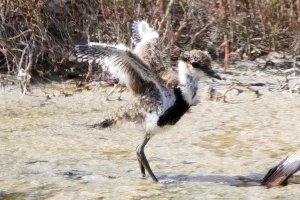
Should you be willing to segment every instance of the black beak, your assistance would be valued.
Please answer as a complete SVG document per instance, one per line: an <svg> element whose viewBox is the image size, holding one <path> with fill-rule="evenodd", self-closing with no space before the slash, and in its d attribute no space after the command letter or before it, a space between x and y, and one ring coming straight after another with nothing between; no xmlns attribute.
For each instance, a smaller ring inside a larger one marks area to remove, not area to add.
<svg viewBox="0 0 300 200"><path fill-rule="evenodd" d="M207 70L209 71L206 71L206 74L211 77L221 80L222 80L222 79L219 74L218 75L215 71L211 70Z"/></svg>

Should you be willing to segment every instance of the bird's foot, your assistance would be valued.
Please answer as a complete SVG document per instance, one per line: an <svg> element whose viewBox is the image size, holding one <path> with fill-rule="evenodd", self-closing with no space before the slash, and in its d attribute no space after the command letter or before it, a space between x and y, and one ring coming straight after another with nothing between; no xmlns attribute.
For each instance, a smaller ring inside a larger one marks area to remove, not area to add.
<svg viewBox="0 0 300 200"><path fill-rule="evenodd" d="M137 155L141 171L143 177L145 177L145 171L147 171L150 176L153 180L153 181L158 182L158 180L154 174L150 166L144 153L143 147L142 149L139 145L137 148Z"/></svg>

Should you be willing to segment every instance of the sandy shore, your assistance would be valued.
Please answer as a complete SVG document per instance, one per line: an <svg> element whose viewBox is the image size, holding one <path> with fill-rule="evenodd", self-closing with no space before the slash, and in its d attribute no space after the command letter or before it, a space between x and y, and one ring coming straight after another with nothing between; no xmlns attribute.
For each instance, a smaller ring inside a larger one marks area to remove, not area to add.
<svg viewBox="0 0 300 200"><path fill-rule="evenodd" d="M292 184L283 188L276 188L269 190L254 183L243 181L245 177L259 180L269 169L288 154L299 150L300 110L300 96L280 89L280 82L284 78L273 73L242 68L227 70L234 73L222 73L226 81L200 83L199 104L193 107L176 126L165 133L154 137L147 146L146 151L154 171L160 180L160 184L154 184L150 178L141 179L134 148L140 143L144 131L140 126L132 124L119 125L107 130L90 129L85 125L97 122L131 100L132 96L126 92L122 94L122 101L117 101L118 94L114 93L107 102L105 93L112 88L92 86L89 90L76 88L72 83L56 83L44 85L32 86L30 95L21 96L18 89L8 86L1 89L0 96L0 189L0 197L67 199L85 199L90 198L115 199L121 196L125 199L201 199L199 195L206 199L271 199L275 198L298 199L299 184ZM239 81L245 83L264 83L266 86L252 88L259 91L259 96L245 87L240 87L229 92L226 99L226 103L207 100L206 88L211 84L219 92L223 93L232 81ZM245 185L254 187L235 187Z"/></svg>

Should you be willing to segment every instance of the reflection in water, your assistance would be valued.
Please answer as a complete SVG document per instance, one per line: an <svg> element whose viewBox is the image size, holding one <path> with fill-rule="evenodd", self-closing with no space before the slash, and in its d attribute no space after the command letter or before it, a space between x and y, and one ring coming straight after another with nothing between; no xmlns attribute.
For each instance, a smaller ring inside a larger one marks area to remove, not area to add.
<svg viewBox="0 0 300 200"><path fill-rule="evenodd" d="M71 171L63 172L62 175L64 176L68 179L75 180L81 180L85 177L90 176L92 173L80 170L69 170Z"/></svg>
<svg viewBox="0 0 300 200"><path fill-rule="evenodd" d="M235 177L223 176L214 175L208 176L203 176L199 175L199 176L179 175L180 176L175 176L171 177L165 176L160 177L160 182L164 184L179 184L183 182L206 182L218 184L222 184L231 186L244 187L256 186L260 186L260 179L256 179L247 177L243 177L239 176Z"/></svg>
<svg viewBox="0 0 300 200"><path fill-rule="evenodd" d="M25 161L26 164L34 164L40 162L49 162L45 160L28 160L30 161Z"/></svg>
<svg viewBox="0 0 300 200"><path fill-rule="evenodd" d="M300 177L296 176L290 179L291 184L287 187L272 188L268 190L264 187L250 187L259 185L258 181L263 177L267 170L288 154L299 149L299 130L300 102L298 97L291 99L288 95L272 93L267 93L254 101L251 94L243 93L233 99L235 103L231 104L204 102L195 107L173 128L163 134L155 136L156 140L150 141L145 150L154 170L158 172L160 183L154 184L149 177L141 179L135 152L136 145L140 142L143 136L142 127L130 124L115 127L108 130L89 129L86 125L96 123L112 110L116 109L130 99L130 95L123 94L124 101L115 101L105 102L104 91L96 91L87 91L68 97L59 96L48 99L41 94L37 97L27 96L17 103L14 98L19 94L10 93L0 97L0 199L121 199L197 199L200 195L208 199L246 199L250 196L254 199L272 199L277 198L298 199Z"/></svg>
<svg viewBox="0 0 300 200"><path fill-rule="evenodd" d="M3 200L11 200L24 199L26 198L26 194L24 193L16 192L12 192L8 193L2 192L0 190L0 199Z"/></svg>
<svg viewBox="0 0 300 200"><path fill-rule="evenodd" d="M292 184L300 184L300 175L296 175L292 176L289 180L289 183Z"/></svg>

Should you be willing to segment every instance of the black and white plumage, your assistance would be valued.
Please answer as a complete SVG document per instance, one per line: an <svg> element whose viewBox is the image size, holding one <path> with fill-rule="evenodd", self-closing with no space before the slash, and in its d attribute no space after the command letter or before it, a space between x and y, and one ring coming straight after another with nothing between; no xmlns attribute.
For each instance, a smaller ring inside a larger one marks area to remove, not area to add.
<svg viewBox="0 0 300 200"><path fill-rule="evenodd" d="M165 68L162 56L161 46L159 38L159 34L152 28L151 28L147 22L142 20L143 21L134 21L132 24L132 40L135 48L131 51L137 56L155 72L160 74L162 79L167 81L168 86L173 86L179 82L176 78L176 74L169 69ZM77 58L77 62L85 62L89 60L85 57L81 58L82 59ZM122 49L122 44L115 46ZM91 47L97 43L90 43ZM97 59L94 63L100 63ZM74 60L73 56L69 59ZM104 67L103 72L107 69ZM94 52L96 57L97 52Z"/></svg>
<svg viewBox="0 0 300 200"><path fill-rule="evenodd" d="M164 65L162 57L162 53L160 44L159 35L154 29L150 27L148 23L145 21L134 21L132 25L132 40L135 46L134 48L134 52L142 59L154 70L158 72L164 69Z"/></svg>
<svg viewBox="0 0 300 200"><path fill-rule="evenodd" d="M298 171L300 170L300 152L297 152L290 155L283 160L277 165L269 170L262 180L261 179L261 184L267 186L267 187L271 187L283 185L287 185L288 183L288 179L294 174Z"/></svg>
<svg viewBox="0 0 300 200"><path fill-rule="evenodd" d="M123 108L120 112L113 116L104 120L95 126L103 128L109 127L120 121L131 121L143 123L145 128L145 135L143 141L137 148L137 154L142 174L145 175L145 169L154 181L158 181L151 169L144 153L144 148L151 137L164 127L168 125L173 125L187 112L191 105L193 105L198 87L199 78L210 76L220 79L220 77L211 69L209 56L199 50L195 50L184 53L178 63L179 77L180 84L177 88L171 88L167 87L165 82L151 66L143 60L140 56L130 49L126 47L118 45L117 46L100 43L90 43L86 45L77 45L75 48L75 55L78 60L85 60L89 62L96 62L103 66L129 88L130 91L137 96L136 100L131 106Z"/></svg>

